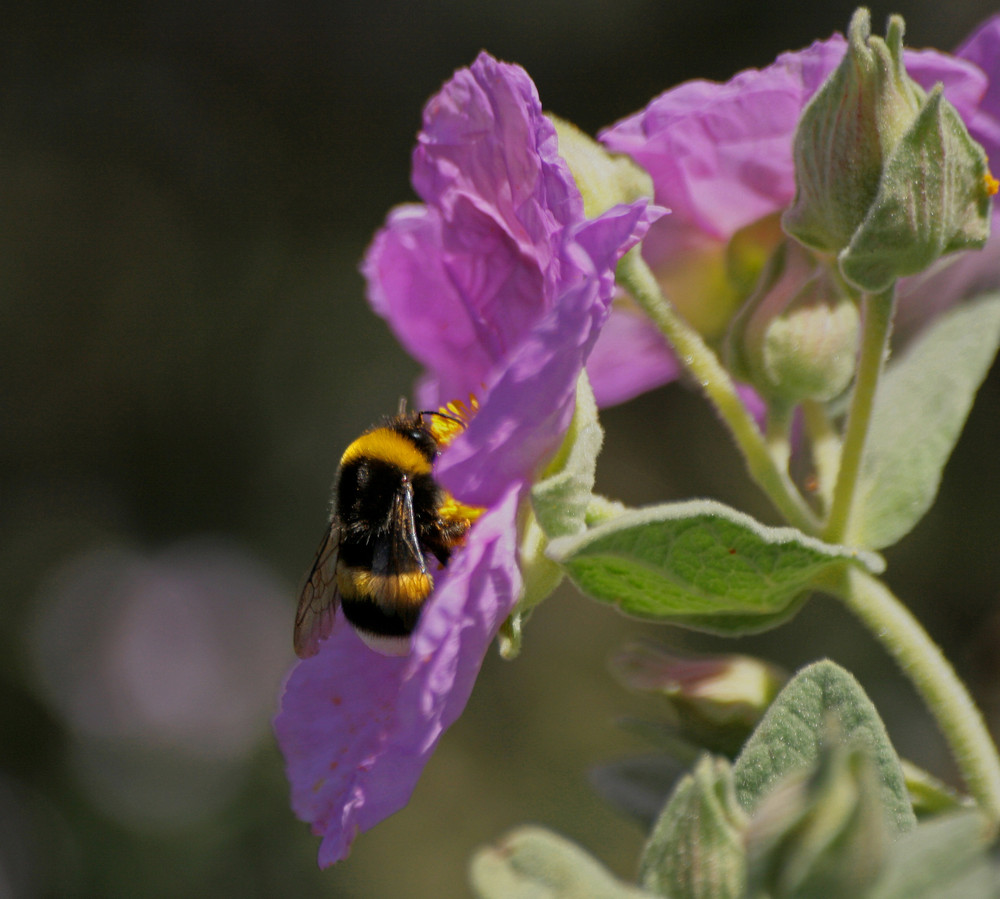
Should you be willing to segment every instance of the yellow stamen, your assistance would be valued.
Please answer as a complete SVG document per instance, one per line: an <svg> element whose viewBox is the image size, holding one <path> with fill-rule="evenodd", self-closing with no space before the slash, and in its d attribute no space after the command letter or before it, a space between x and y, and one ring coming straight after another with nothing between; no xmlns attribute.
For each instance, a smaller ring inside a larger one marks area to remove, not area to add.
<svg viewBox="0 0 1000 899"><path fill-rule="evenodd" d="M477 398L470 394L468 406L460 400L453 401L439 408L440 415L430 416L430 430L442 448L446 447L454 438L466 428L469 422L478 410L479 406Z"/></svg>
<svg viewBox="0 0 1000 899"><path fill-rule="evenodd" d="M995 196L1000 190L1000 182L988 171L983 178L986 190L988 196Z"/></svg>
<svg viewBox="0 0 1000 899"><path fill-rule="evenodd" d="M432 432L443 448L447 446L457 435L463 431L479 409L479 403L476 395L470 394L467 406L462 400L454 400L439 408L441 416L431 416L431 426ZM460 502L446 492L443 500L437 512L443 520L454 522L459 521L475 522L485 510L480 507L473 507Z"/></svg>
<svg viewBox="0 0 1000 899"><path fill-rule="evenodd" d="M447 492L438 510L439 516L447 521L455 521L466 520L470 522L475 522L482 514L485 510L481 507L475 507L464 504L458 501Z"/></svg>

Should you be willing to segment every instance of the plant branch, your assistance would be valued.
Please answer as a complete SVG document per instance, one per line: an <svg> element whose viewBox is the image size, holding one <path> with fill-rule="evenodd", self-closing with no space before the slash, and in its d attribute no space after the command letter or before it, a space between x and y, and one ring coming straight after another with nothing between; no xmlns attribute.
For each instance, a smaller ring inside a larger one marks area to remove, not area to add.
<svg viewBox="0 0 1000 899"><path fill-rule="evenodd" d="M895 302L895 285L882 293L865 295L863 330L858 370L844 437L837 477L833 492L829 516L823 535L828 542L838 543L850 538L850 527L862 457L869 429L876 392L887 353Z"/></svg>
<svg viewBox="0 0 1000 899"><path fill-rule="evenodd" d="M967 689L941 651L908 609L881 581L858 567L852 565L847 567L841 580L829 587L867 627L886 649L913 684L936 721L951 750L969 790L987 821L987 837L993 839L1000 830L1000 758L982 717Z"/></svg>
<svg viewBox="0 0 1000 899"><path fill-rule="evenodd" d="M618 267L618 278L669 341L679 360L695 378L720 415L740 449L752 477L790 524L809 534L817 534L820 523L785 471L778 467L756 423L737 392L734 383L714 353L695 330L681 317L662 293L658 283L639 253L638 247L625 255Z"/></svg>

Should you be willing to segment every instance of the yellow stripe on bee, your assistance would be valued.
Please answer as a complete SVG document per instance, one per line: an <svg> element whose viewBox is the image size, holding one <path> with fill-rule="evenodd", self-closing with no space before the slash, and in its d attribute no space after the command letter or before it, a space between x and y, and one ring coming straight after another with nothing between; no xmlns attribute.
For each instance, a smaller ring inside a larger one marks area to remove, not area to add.
<svg viewBox="0 0 1000 899"><path fill-rule="evenodd" d="M361 458L372 459L396 466L411 475L426 474L431 473L431 464L424 455L412 442L402 435L388 428L375 428L360 436L348 446L341 459L342 467Z"/></svg>
<svg viewBox="0 0 1000 899"><path fill-rule="evenodd" d="M433 578L428 574L420 571L391 575L379 575L365 569L356 567L341 566L337 572L338 587L342 596L350 599L368 598L381 605L400 605L409 606L421 604L429 595L433 586Z"/></svg>

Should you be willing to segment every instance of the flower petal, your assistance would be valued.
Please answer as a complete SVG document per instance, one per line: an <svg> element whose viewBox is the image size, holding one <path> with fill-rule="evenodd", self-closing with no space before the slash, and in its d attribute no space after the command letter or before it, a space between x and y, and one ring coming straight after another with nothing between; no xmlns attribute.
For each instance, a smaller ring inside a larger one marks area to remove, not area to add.
<svg viewBox="0 0 1000 899"><path fill-rule="evenodd" d="M407 349L427 367L447 400L480 391L490 367L504 358L523 333L555 304L563 230L583 219L583 201L566 164L559 155L555 129L544 115L534 86L522 68L498 62L483 52L469 69L460 70L425 107L423 127L413 159L413 184L427 207L405 207L392 213L367 254L363 266L373 307L386 318Z"/></svg>
<svg viewBox="0 0 1000 899"><path fill-rule="evenodd" d="M587 372L593 388L597 405L602 408L624 402L649 390L675 379L680 371L680 366L664 338L644 312L630 305L616 302L587 362Z"/></svg>
<svg viewBox="0 0 1000 899"><path fill-rule="evenodd" d="M653 175L656 202L670 208L674 214L658 223L647 242L647 256L655 262L666 254L683 251L699 240L726 241L741 228L786 207L794 197L793 137L800 115L809 99L840 61L847 45L839 34L799 51L781 54L771 66L741 72L726 83L690 81L661 94L643 110L619 122L599 136L610 149L628 154ZM926 89L943 81L946 95L964 116L971 114L986 86L982 75L968 63L934 51L906 51L908 73Z"/></svg>
<svg viewBox="0 0 1000 899"><path fill-rule="evenodd" d="M654 180L656 202L670 208L673 214L659 223L655 230L665 242L664 251L683 250L692 230L718 240L728 239L735 231L788 204L795 192L790 140L805 102L844 54L845 40L837 36L796 53L782 54L768 69L744 71L725 84L696 80L679 85L654 99L646 108L602 133L599 138L612 150L628 154L649 171Z"/></svg>
<svg viewBox="0 0 1000 899"><path fill-rule="evenodd" d="M972 134L984 147L994 166L1000 166L1000 131L1000 14L988 20L976 30L956 52L956 56L976 65L988 80L988 84L974 116L965 119ZM955 101L949 93L949 100Z"/></svg>
<svg viewBox="0 0 1000 899"><path fill-rule="evenodd" d="M442 734L462 712L490 642L520 595L521 582L517 564L516 514L522 487L514 485L481 517L443 575L415 633L413 652L406 658L383 656L367 647L343 619L315 657L299 662L287 681L275 729L286 763L294 811L323 837L318 861L324 867L346 857L354 837L405 806L429 757Z"/></svg>
<svg viewBox="0 0 1000 899"><path fill-rule="evenodd" d="M494 359L479 340L466 306L445 268L442 251L442 221L436 210L422 205L411 204L394 208L365 255L361 269L368 283L368 297L374 311L386 319L397 338L410 355L434 372L442 395L449 398L464 398L476 386L484 382ZM429 400L431 408L438 400L434 397Z"/></svg>
<svg viewBox="0 0 1000 899"><path fill-rule="evenodd" d="M642 200L630 205L614 207L599 218L577 226L562 251L561 274L568 284L559 294L555 307L524 335L492 377L479 411L468 427L445 452L436 470L440 482L465 503L490 507L508 483L531 480L559 446L572 414L577 380L607 317L615 288L614 267L621 255L637 242L660 211Z"/></svg>

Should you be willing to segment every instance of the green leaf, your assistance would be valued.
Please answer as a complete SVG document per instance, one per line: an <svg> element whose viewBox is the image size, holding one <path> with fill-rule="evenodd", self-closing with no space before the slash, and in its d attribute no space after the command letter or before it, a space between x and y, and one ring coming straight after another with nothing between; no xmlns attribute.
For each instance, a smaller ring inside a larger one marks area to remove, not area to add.
<svg viewBox="0 0 1000 899"><path fill-rule="evenodd" d="M819 575L847 560L859 562L877 573L884 565L876 555L820 542L792 528L768 528L744 514L714 501L692 501L628 511L580 535L560 538L549 543L548 555L560 564L581 591L597 599L617 605L624 613L723 634L736 634L763 630L791 617L801 604Z"/></svg>
<svg viewBox="0 0 1000 899"><path fill-rule="evenodd" d="M574 415L561 448L531 490L532 508L542 530L549 538L575 534L583 530L595 480L596 464L603 440L603 431L599 422L597 405L587 377L584 371L578 379Z"/></svg>
<svg viewBox="0 0 1000 899"><path fill-rule="evenodd" d="M971 800L958 793L952 788L928 772L905 759L901 761L907 788L915 815L920 819L961 810L971 806Z"/></svg>
<svg viewBox="0 0 1000 899"><path fill-rule="evenodd" d="M821 753L823 732L832 716L844 741L863 748L870 754L875 764L888 826L896 833L910 830L915 823L900 762L891 744L879 715L856 679L844 669L829 661L821 661L804 668L782 690L743 749L734 766L737 794L744 807L752 811L783 777L817 765Z"/></svg>
<svg viewBox="0 0 1000 899"><path fill-rule="evenodd" d="M647 843L640 863L639 880L644 887L658 895L679 899L737 899L743 896L746 884L746 852L742 841L746 817L736 798L732 770L728 761L706 755L701 758L691 773L681 779L664 809Z"/></svg>
<svg viewBox="0 0 1000 899"><path fill-rule="evenodd" d="M522 595L515 609L504 623L499 634L500 654L507 660L519 655L524 624L532 609L550 595L562 581L563 573L546 554L549 539L555 536L577 534L585 528L587 515L592 502L597 459L603 440L603 432L598 419L598 410L586 372L581 372L577 382L574 414L561 446L531 491L531 507L524 519L519 559L523 582Z"/></svg>
<svg viewBox="0 0 1000 899"><path fill-rule="evenodd" d="M944 467L958 439L978 389L987 374L1000 342L1000 294L992 294L948 311L897 360L887 370L878 390L860 473L854 514L847 533L850 542L877 549L892 545L912 529L930 507L936 495Z"/></svg>
<svg viewBox="0 0 1000 899"><path fill-rule="evenodd" d="M479 850L473 858L470 867L470 879L475 895L481 899L650 899L651 894L619 881L585 851L566 839L539 827L522 827L508 834L499 846Z"/></svg>
<svg viewBox="0 0 1000 899"><path fill-rule="evenodd" d="M1000 870L988 859L982 835L983 819L978 812L970 810L944 815L920 824L916 829L902 837L891 849L887 866L877 886L870 895L870 899L997 899L1000 895Z"/></svg>

